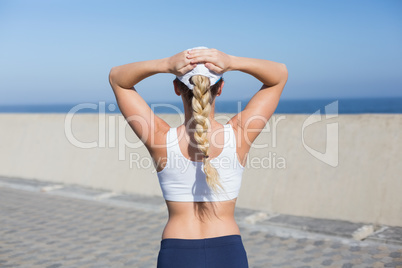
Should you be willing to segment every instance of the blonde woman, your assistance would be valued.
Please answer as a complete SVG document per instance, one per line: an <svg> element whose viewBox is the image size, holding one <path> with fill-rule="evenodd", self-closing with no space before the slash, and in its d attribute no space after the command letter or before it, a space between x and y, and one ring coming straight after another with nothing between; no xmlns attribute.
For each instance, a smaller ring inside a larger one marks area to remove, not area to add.
<svg viewBox="0 0 402 268"><path fill-rule="evenodd" d="M112 68L109 77L120 110L135 133L144 143L154 161L161 188L168 208L169 218L163 232L157 263L157 268L195 268L199 267L240 268L248 267L247 255L243 245L239 228L234 219L235 205L240 188L247 155L251 146L275 110L287 80L287 69L284 64L266 60L232 56L217 50L203 47L189 49L167 58L132 63ZM185 116L184 124L173 128L153 112L134 87L141 80L159 73L170 73L176 75L174 82L174 91L183 101ZM262 87L250 100L244 110L234 116L224 125L217 122L214 117L216 97L221 95L224 84L222 73L235 70L245 72L262 82Z"/></svg>

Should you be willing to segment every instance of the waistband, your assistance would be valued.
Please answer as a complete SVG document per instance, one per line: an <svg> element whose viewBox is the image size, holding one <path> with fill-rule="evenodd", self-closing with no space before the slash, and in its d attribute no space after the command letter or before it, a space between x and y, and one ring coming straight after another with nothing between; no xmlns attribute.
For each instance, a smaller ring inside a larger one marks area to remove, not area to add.
<svg viewBox="0 0 402 268"><path fill-rule="evenodd" d="M231 244L242 243L241 235L229 235L223 236L210 238L198 239L186 239L170 238L166 238L161 240L161 249L172 248L197 248L214 247Z"/></svg>

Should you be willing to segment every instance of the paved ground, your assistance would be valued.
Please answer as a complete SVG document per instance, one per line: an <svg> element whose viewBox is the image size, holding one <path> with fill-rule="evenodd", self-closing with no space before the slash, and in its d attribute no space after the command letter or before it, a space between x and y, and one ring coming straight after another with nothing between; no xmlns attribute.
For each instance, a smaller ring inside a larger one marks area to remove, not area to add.
<svg viewBox="0 0 402 268"><path fill-rule="evenodd" d="M118 196L108 193L92 192L78 188L59 189L38 184L15 187L3 181L0 185L0 267L46 267L50 268L63 267L156 267L156 260L162 232L167 219L167 213L159 200L131 196ZM324 235L308 232L289 232L274 226L269 228L258 224L245 223L242 218L248 213L240 210L237 214L244 244L248 255L250 267L402 267L402 246L397 244L381 243L374 241L357 241L349 238Z"/></svg>

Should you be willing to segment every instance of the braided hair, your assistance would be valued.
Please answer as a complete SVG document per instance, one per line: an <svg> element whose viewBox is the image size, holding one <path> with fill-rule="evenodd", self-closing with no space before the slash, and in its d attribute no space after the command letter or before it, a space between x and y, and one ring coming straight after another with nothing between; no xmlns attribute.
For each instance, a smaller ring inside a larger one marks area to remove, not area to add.
<svg viewBox="0 0 402 268"><path fill-rule="evenodd" d="M219 174L214 166L210 163L209 152L209 141L207 135L208 130L211 128L209 117L211 110L211 105L223 80L223 78L211 87L210 84L210 79L201 75L195 75L191 77L190 81L194 86L193 90L188 89L186 85L177 79L180 89L188 103L191 103L193 113L193 117L196 124L195 127L194 138L197 143L197 147L203 154L203 170L206 175L206 181L208 185L214 192L218 192L218 187L224 190L220 180Z"/></svg>

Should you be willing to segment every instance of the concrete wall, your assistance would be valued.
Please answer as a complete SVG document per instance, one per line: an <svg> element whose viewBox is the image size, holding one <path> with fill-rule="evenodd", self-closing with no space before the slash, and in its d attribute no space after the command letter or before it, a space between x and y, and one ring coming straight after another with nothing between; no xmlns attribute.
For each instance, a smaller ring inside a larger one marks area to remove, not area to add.
<svg viewBox="0 0 402 268"><path fill-rule="evenodd" d="M399 162L402 158L402 137L400 133L402 129L402 115L394 115L365 114L363 115L340 115L332 118L306 115L275 115L255 142L249 156L238 201L238 206L277 213L389 225L394 226L402 226L402 166ZM0 114L0 175L72 184L76 184L120 192L127 192L151 195L162 195L149 153L119 115L78 114L70 118L63 114ZM180 125L182 120L178 115L160 114L173 127ZM217 120L224 124L233 115L227 114L217 114ZM142 162L134 161L140 157Z"/></svg>

